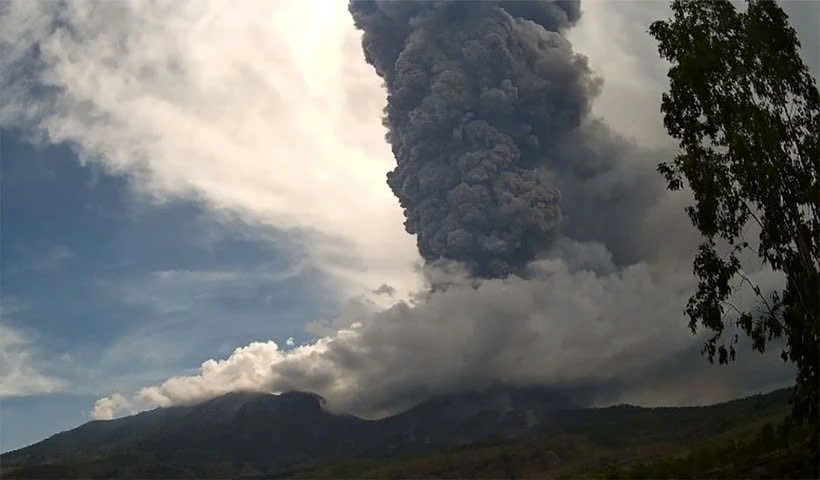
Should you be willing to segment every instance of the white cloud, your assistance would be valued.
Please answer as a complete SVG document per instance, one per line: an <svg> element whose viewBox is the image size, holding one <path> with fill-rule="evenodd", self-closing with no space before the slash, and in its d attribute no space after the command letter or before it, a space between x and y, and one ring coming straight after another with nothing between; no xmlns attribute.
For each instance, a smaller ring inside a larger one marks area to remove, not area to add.
<svg viewBox="0 0 820 480"><path fill-rule="evenodd" d="M36 364L38 355L35 347L27 336L23 332L8 325L0 325L0 397L24 396L51 393L63 390L67 385L63 380L44 374Z"/></svg>
<svg viewBox="0 0 820 480"><path fill-rule="evenodd" d="M672 12L667 1L626 0L612 1L583 0L582 5L583 15L579 23L567 33L576 51L589 57L591 67L604 81L603 92L593 105L593 112L602 116L619 132L638 140L641 145L660 147L675 146L674 142L666 133L660 112L661 93L668 89L667 71L669 64L659 58L656 41L647 32L652 21L671 18ZM820 73L820 35L816 27L820 19L820 2L813 0L790 0L779 2L802 41L801 55L815 77ZM746 1L732 0L738 10L745 10Z"/></svg>
<svg viewBox="0 0 820 480"><path fill-rule="evenodd" d="M81 387L95 393L130 388L154 382L179 372L179 368L193 366L207 358L227 356L238 346L255 339L277 336L285 337L302 331L306 316L311 319L321 318L336 308L336 301L331 290L322 277L298 264L286 267L260 264L243 270L162 270L121 279L111 279L100 283L99 296L116 299L128 313L127 329L103 347L79 348L83 353L74 364L74 375Z"/></svg>
<svg viewBox="0 0 820 480"><path fill-rule="evenodd" d="M665 131L660 113L661 92L665 90L667 65L659 58L654 41L648 34L648 26L654 20L668 17L669 11L668 2L626 1L586 1L581 3L584 14L577 26L567 33L575 49L588 57L593 71L605 80L603 90L593 105L593 112L605 118L615 130L629 137L635 138L641 145L649 147L667 147L674 144Z"/></svg>
<svg viewBox="0 0 820 480"><path fill-rule="evenodd" d="M193 403L236 390L274 391L305 390L322 394L333 408L368 416L379 416L396 411L432 393L485 385L490 383L539 384L575 387L635 382L640 385L640 373L692 348L701 340L693 338L680 314L694 282L690 274L668 272L642 262L618 271L610 267L594 247L575 249L611 273L598 274L588 269L571 269L582 262L546 258L531 264L532 279L484 280L477 284L448 274L453 284L445 291L428 295L413 304L402 304L386 310L360 304L338 322L341 328L314 343L282 351L275 342L256 342L236 350L226 359L204 361L197 375L176 377L138 391L129 401L139 409ZM697 357L687 364L673 367L681 382L690 380L703 371ZM767 270L754 274L764 290L778 285L781 279ZM680 393L670 384L666 392L656 392L656 401L677 399ZM742 305L753 299L747 297L737 299ZM645 399L646 391L637 391Z"/></svg>
<svg viewBox="0 0 820 480"><path fill-rule="evenodd" d="M131 407L131 403L126 398L119 394L114 394L114 395L100 399L96 401L90 415L95 419L100 420L111 420L117 413L122 411Z"/></svg>
<svg viewBox="0 0 820 480"><path fill-rule="evenodd" d="M250 222L299 231L304 236L309 256L351 293L370 291L386 281L404 293L419 286L412 265L419 260L413 237L403 232L401 211L384 179L393 162L380 120L385 95L378 78L363 60L359 40L344 2L242 2L230 5L221 1L138 1L96 2L82 0L59 6L45 2L11 2L0 19L0 77L7 86L0 94L0 127L22 126L44 134L49 142L73 142L87 161L100 162L111 171L132 176L138 189L158 200L179 196L198 199L215 210L231 212ZM19 67L36 43L45 63L21 74ZM58 17L63 26L52 31L52 24Z"/></svg>

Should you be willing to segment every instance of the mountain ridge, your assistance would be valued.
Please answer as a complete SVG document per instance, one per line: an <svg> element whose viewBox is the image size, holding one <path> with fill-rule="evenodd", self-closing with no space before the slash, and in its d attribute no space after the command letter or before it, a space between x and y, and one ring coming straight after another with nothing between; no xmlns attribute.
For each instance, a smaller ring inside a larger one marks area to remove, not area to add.
<svg viewBox="0 0 820 480"><path fill-rule="evenodd" d="M510 439L538 431L568 432L592 428L605 444L624 435L649 435L662 422L671 422L695 437L730 427L730 422L756 411L782 410L788 395L787 389L705 407L655 407L618 406L592 409L579 408L547 389L510 387L432 397L408 410L380 420L368 420L346 414L330 412L320 396L305 392L290 392L279 395L250 392L237 392L214 398L195 405L161 408L114 420L90 422L27 447L2 454L0 458L5 477L64 477L76 471L91 477L202 476L273 475L300 466L352 458L380 458L465 445L489 439ZM708 414L723 419L706 423L701 419ZM760 402L763 410L747 407ZM626 426L633 432L621 432Z"/></svg>

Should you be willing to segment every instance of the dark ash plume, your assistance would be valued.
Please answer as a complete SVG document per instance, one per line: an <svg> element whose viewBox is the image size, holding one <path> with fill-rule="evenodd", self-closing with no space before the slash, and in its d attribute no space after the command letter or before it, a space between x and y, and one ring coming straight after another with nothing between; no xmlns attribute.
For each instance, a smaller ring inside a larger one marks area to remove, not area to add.
<svg viewBox="0 0 820 480"><path fill-rule="evenodd" d="M500 277L519 272L544 247L561 218L559 190L547 182L539 169L550 168L558 148L580 126L600 85L590 73L585 57L573 53L570 42L561 34L581 17L578 0L559 1L459 2L442 1L408 2L353 0L349 7L357 27L364 31L363 46L366 58L384 80L388 93L385 122L397 165L388 175L388 184L399 199L405 213L407 232L416 234L420 252L427 261L444 258L466 262L475 276Z"/></svg>

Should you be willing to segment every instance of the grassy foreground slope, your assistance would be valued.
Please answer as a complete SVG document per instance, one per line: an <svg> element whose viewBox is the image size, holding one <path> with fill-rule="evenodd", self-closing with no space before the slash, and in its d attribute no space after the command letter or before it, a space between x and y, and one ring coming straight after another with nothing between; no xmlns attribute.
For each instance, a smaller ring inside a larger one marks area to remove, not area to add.
<svg viewBox="0 0 820 480"><path fill-rule="evenodd" d="M568 412L559 424L545 431L512 441L491 441L425 454L408 455L378 460L351 460L325 465L291 470L285 476L293 478L548 478L630 479L635 478L818 478L818 468L812 457L819 446L809 443L809 429L789 425L788 389L774 392L707 407L665 408L645 408L622 406Z"/></svg>

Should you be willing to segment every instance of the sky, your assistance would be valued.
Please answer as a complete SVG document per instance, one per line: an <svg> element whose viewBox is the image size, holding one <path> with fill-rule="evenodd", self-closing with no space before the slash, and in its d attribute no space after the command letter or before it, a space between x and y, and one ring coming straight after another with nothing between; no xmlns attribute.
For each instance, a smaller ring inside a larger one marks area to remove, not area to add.
<svg viewBox="0 0 820 480"><path fill-rule="evenodd" d="M19 448L94 418L106 419L160 406L190 403L233 390L314 390L329 399L331 407L369 417L391 414L431 394L501 382L557 385L586 394L592 403L701 404L788 384L791 371L776 356L747 353L745 363L717 369L699 358L700 338L691 335L681 312L693 284L689 263L697 239L682 211L688 197L663 192L653 166L675 152L658 115L666 68L645 29L668 12L663 2L584 2L582 19L566 33L574 51L587 55L592 72L604 80L589 117L604 120L611 143L618 145L617 167L605 181L644 193L630 200L641 212L621 233L638 256L624 260L612 245L625 245L623 238L597 233L602 210L586 202L573 214L588 236L562 238L528 266L528 278L471 280L458 266L424 264L413 236L404 231L402 209L384 179L395 163L381 121L386 91L361 51L361 39L344 2L242 2L234 6L217 0L185 2L54 2L0 2L0 314L0 452ZM817 3L793 1L783 3L803 41L805 62L818 74ZM752 272L762 285L777 288L778 276L764 269ZM449 283L447 291L429 294L427 286Z"/></svg>

